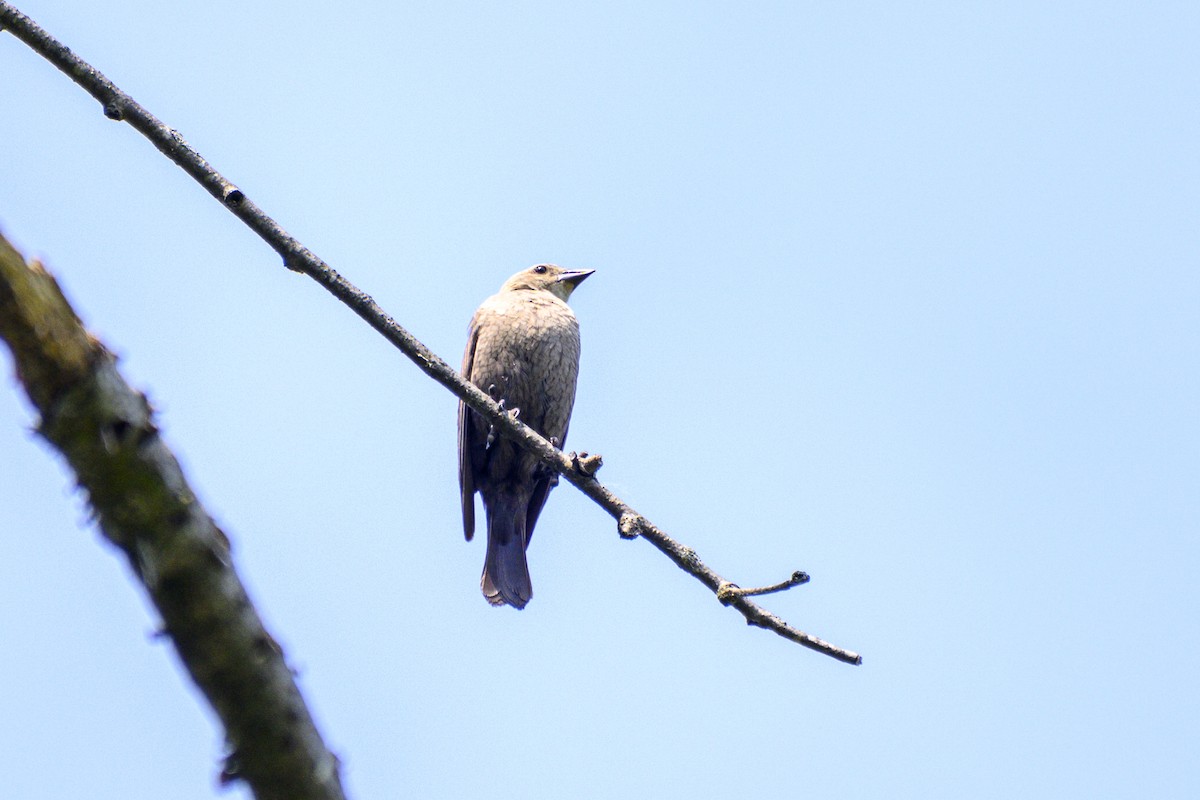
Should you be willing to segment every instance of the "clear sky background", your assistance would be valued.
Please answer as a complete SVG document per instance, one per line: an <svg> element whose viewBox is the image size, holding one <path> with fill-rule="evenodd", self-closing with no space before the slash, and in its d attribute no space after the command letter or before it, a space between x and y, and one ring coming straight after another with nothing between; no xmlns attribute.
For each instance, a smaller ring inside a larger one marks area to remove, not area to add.
<svg viewBox="0 0 1200 800"><path fill-rule="evenodd" d="M728 578L750 586L806 569L813 583L763 603L802 629L864 654L852 668L748 626L646 543L620 541L613 520L565 484L552 495L530 549L535 598L524 612L488 608L477 590L484 544L463 542L456 487L455 400L309 280L284 270L275 254L129 127L106 120L95 101L11 36L0 35L0 228L30 256L45 258L92 330L121 355L125 375L154 399L166 435L203 500L234 541L237 563L271 629L284 646L354 797L1186 798L1200 796L1200 589L1200 5L1175 3L291 3L20 0L23 9L181 134L246 193L449 362L458 364L472 310L510 274L540 260L597 270L572 299L583 330L583 364L569 447L603 453L602 480ZM167 646L151 639L157 620L118 555L100 539L58 458L33 436L29 406L7 376L0 403L0 755L6 798L213 798L222 745L218 730Z"/></svg>

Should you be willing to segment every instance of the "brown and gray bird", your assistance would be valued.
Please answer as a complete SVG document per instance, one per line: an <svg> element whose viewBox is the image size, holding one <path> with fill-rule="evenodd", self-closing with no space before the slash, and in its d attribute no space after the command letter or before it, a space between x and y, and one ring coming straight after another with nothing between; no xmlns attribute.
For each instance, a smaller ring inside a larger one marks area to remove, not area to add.
<svg viewBox="0 0 1200 800"><path fill-rule="evenodd" d="M579 324L565 300L593 270L566 270L552 264L539 264L509 277L497 294L484 301L471 321L461 374L560 449L565 443L576 390L580 349ZM468 541L474 535L474 492L482 494L487 520L487 550L480 589L489 603L524 608L533 594L525 553L538 517L557 476L530 453L497 433L487 421L460 402L458 413L459 472L464 530Z"/></svg>

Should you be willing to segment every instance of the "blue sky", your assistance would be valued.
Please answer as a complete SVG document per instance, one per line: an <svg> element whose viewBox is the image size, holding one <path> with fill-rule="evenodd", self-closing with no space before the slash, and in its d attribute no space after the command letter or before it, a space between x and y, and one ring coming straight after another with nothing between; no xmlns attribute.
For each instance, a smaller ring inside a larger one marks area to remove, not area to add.
<svg viewBox="0 0 1200 800"><path fill-rule="evenodd" d="M1193 3L827 4L365 4L167 3L22 0L19 6L174 128L247 194L450 363L458 364L472 310L510 274L540 260L597 271L571 299L583 329L583 365L569 445L604 454L603 481L729 579L750 586L806 569L813 583L763 603L802 629L864 654L856 669L752 629L645 543L619 541L612 520L566 485L552 494L529 553L536 597L524 612L489 609L477 591L483 544L462 542L455 475L454 399L258 240L130 128L106 120L93 100L12 37L0 35L0 229L29 255L45 258L91 329L120 354L125 374L153 398L165 433L206 505L231 536L243 578L291 660L353 796L562 798L825 795L855 798L1190 797L1200 794L1200 631L1195 566L1200 556L1200 11ZM150 640L157 620L117 555L102 543L58 459L31 434L31 411L10 379L0 397L0 686L0 730L12 798L212 797L222 744L212 718L163 644Z"/></svg>

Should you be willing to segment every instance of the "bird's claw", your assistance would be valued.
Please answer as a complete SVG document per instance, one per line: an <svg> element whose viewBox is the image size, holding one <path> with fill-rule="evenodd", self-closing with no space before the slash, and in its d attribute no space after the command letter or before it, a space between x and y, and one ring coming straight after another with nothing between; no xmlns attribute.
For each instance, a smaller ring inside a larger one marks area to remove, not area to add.
<svg viewBox="0 0 1200 800"><path fill-rule="evenodd" d="M515 407L511 410L506 408L506 399L502 397L497 399L495 397L495 383L488 386L488 394L495 399L502 413L503 413L515 421L519 418L520 413L520 409ZM488 431L485 443L485 450L491 448L494 443L496 435L496 430L494 425L490 425Z"/></svg>

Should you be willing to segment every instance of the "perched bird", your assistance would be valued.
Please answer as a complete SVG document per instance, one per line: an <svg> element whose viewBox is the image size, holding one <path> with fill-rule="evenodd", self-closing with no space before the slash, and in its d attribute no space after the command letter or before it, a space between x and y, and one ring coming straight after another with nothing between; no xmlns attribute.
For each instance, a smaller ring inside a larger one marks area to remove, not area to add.
<svg viewBox="0 0 1200 800"><path fill-rule="evenodd" d="M579 324L565 300L594 270L566 270L552 264L539 264L509 277L498 293L482 303L471 321L461 374L557 447L564 446L576 391L580 349ZM481 493L487 518L487 549L480 589L489 603L524 608L533 594L525 553L539 514L558 476L535 456L500 434L484 419L460 401L458 413L459 473L464 530L467 541L474 535L475 492Z"/></svg>

